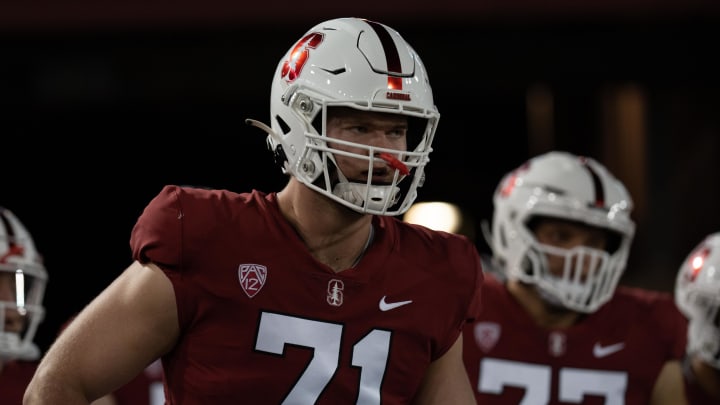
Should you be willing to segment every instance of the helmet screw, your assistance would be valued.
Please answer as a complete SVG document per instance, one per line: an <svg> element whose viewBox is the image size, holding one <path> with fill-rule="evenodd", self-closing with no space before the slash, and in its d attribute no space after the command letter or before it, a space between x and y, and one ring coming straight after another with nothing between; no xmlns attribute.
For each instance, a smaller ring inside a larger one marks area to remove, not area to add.
<svg viewBox="0 0 720 405"><path fill-rule="evenodd" d="M313 109L313 104L309 99L307 96L300 96L298 102L298 108L305 113L310 113Z"/></svg>
<svg viewBox="0 0 720 405"><path fill-rule="evenodd" d="M313 162L308 160L304 160L302 164L302 169L304 173L313 173L315 169L315 166Z"/></svg>

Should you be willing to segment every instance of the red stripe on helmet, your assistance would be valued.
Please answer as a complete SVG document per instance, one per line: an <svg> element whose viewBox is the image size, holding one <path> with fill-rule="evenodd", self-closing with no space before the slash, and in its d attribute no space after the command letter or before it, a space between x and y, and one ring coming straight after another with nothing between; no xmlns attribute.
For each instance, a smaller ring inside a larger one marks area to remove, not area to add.
<svg viewBox="0 0 720 405"><path fill-rule="evenodd" d="M584 157L580 158L581 163L589 172L593 181L593 184L595 192L595 197L594 206L601 207L605 207L605 197L604 188L601 181L600 177L597 173L588 163L588 159Z"/></svg>
<svg viewBox="0 0 720 405"><path fill-rule="evenodd" d="M388 89L397 90L402 90L402 78L398 76L392 76L393 73L398 74L402 74L402 68L398 50L391 35L383 25L376 22L365 20L373 29L380 41L384 51L387 64L387 70L391 73L388 77Z"/></svg>

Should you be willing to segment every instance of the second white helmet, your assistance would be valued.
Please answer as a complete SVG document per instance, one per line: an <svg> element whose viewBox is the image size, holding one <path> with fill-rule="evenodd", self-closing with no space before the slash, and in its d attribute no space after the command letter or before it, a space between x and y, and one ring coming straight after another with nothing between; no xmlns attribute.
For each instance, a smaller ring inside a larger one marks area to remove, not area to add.
<svg viewBox="0 0 720 405"><path fill-rule="evenodd" d="M720 232L709 235L693 249L683 262L678 271L675 286L675 302L678 307L688 319L688 343L687 352L698 355L706 362L716 368L720 369Z"/></svg>
<svg viewBox="0 0 720 405"><path fill-rule="evenodd" d="M596 160L559 151L553 151L533 158L503 177L494 194L494 212L490 244L495 258L503 267L507 277L535 285L541 295L554 303L579 312L592 313L611 298L625 268L635 228L630 216L633 205L631 198L624 185ZM573 221L607 230L619 236L619 241L611 252L587 247L563 249L540 244L529 227L530 221L537 217L547 217ZM565 267L562 275L551 274L546 259L547 254L565 256ZM586 258L590 258L595 264L592 271L582 276L580 267Z"/></svg>
<svg viewBox="0 0 720 405"><path fill-rule="evenodd" d="M43 321L45 314L43 299L48 276L41 257L28 230L10 210L0 207L0 358L7 359L33 360L40 357L40 350L33 341L39 325Z"/></svg>

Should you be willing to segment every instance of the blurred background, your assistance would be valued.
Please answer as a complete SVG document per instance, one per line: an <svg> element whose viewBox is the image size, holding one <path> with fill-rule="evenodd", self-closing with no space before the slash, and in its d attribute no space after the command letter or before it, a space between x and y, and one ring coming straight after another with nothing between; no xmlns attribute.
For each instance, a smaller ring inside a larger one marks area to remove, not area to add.
<svg viewBox="0 0 720 405"><path fill-rule="evenodd" d="M717 54L720 31L720 3L715 0L615 0L569 1L500 0L424 2L367 0L356 6L348 2L264 2L127 0L123 2L78 0L19 2L0 2L0 149L3 178L0 203L15 212L30 230L45 258L50 277L45 302L49 314L36 339L44 350L68 318L81 309L130 263L129 235L136 218L152 197L167 183L208 186L236 191L277 191L287 182L265 148L265 134L244 124L245 117L268 122L270 81L281 55L312 26L328 18L354 16L378 20L396 28L423 57L442 117L419 201L447 201L456 204L466 216L462 231L475 240L480 252L488 252L479 224L492 216L492 193L501 176L534 155L556 148L589 155L605 163L628 187L636 202L637 235L623 283L670 292L680 263L702 237L720 229L720 65Z"/></svg>

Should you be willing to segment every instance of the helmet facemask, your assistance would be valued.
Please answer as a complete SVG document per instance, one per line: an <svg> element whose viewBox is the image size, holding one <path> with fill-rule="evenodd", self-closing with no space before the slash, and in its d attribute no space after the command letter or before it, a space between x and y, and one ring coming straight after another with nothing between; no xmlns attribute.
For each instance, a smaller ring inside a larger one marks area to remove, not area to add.
<svg viewBox="0 0 720 405"><path fill-rule="evenodd" d="M40 352L33 339L44 316L44 309L42 305L42 298L44 294L46 280L41 269L24 266L10 266L2 263L0 270L0 358L8 359L34 360L39 358Z"/></svg>
<svg viewBox="0 0 720 405"><path fill-rule="evenodd" d="M620 257L611 254L607 251L583 246L577 246L570 249L566 249L539 243L533 239L524 260L524 275L520 277L523 281L534 285L543 299L551 305L571 309L578 312L589 313L593 312L611 298L621 275L624 263ZM562 270L557 274L553 273L549 261L552 257L562 260Z"/></svg>
<svg viewBox="0 0 720 405"><path fill-rule="evenodd" d="M296 177L310 188L353 210L363 213L386 215L397 215L406 211L417 196L416 188L421 187L424 179L424 166L428 161L429 147L426 146L432 134L418 133L412 117L408 118L407 148L402 150L386 148L338 139L327 136L328 118L337 107L324 104L318 125L311 126L311 131L305 133L306 143L298 161L299 167L296 167ZM357 159L368 167L363 171L369 174L364 178L352 178L342 171L339 160ZM391 181L384 183L374 183L372 174L376 167L388 167L391 171ZM426 131L434 128L425 124L421 130ZM320 161L319 167L313 162ZM303 170L308 167L313 170Z"/></svg>
<svg viewBox="0 0 720 405"><path fill-rule="evenodd" d="M8 210L0 207L0 358L5 359L36 360L40 355L40 351L33 341L39 325L43 320L45 312L42 304L47 280L47 275L40 256L35 249L31 236L17 218Z"/></svg>

